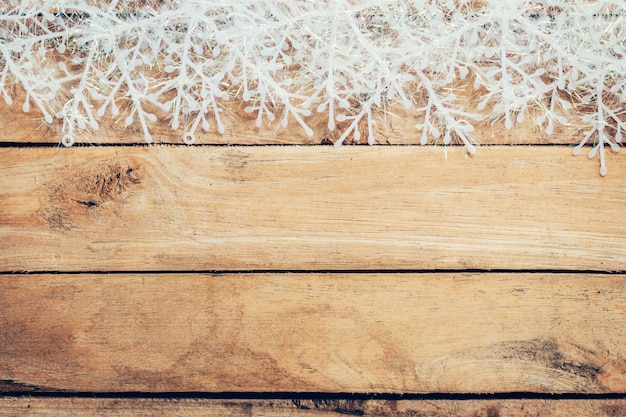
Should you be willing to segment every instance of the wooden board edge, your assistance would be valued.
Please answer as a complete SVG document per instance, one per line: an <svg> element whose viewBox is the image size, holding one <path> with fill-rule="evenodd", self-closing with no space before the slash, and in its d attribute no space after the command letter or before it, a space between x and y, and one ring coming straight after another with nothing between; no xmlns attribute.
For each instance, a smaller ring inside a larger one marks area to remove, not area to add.
<svg viewBox="0 0 626 417"><path fill-rule="evenodd" d="M374 417L556 417L574 416L595 417L620 417L626 415L626 399L558 400L547 399L481 400L372 400L324 398L323 394L315 399L216 399L172 398L164 399L128 398L60 398L34 397L0 397L0 415L16 417L28 416L83 417L93 416L168 417L198 416L243 417L340 417L351 416Z"/></svg>

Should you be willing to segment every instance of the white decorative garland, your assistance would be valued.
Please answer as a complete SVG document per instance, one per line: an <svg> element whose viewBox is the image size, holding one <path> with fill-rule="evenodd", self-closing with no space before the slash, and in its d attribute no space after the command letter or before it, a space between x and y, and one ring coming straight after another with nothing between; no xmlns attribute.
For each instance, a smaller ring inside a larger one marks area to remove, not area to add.
<svg viewBox="0 0 626 417"><path fill-rule="evenodd" d="M149 108L164 110L172 129L184 128L183 142L193 144L197 129L224 131L220 116L223 101L236 98L247 103L246 112L255 114L258 127L266 120L296 121L308 135L313 135L306 118L314 112L327 113L330 131L339 122L347 126L335 144L339 145L350 135L359 140L359 123L368 125L368 143L374 143L372 113L393 101L421 115L421 143L461 141L471 154L476 150L472 123L484 117L503 122L508 129L528 115L550 135L556 123L567 124L575 113L589 129L574 151L577 155L585 144L593 143L589 157L599 154L602 175L606 175L605 146L617 152L626 126L626 116L621 104L626 97L626 3L622 0L337 0L317 1L295 0L143 0L5 0L0 8L0 92L10 105L15 84L25 91L24 111L37 106L47 123L62 119L62 144L70 146L80 130L96 129L104 115L116 116L124 106L127 126L138 119L147 142L152 142L148 124L158 118ZM463 99L451 93L462 79L471 80L479 95L478 114L467 109Z"/></svg>

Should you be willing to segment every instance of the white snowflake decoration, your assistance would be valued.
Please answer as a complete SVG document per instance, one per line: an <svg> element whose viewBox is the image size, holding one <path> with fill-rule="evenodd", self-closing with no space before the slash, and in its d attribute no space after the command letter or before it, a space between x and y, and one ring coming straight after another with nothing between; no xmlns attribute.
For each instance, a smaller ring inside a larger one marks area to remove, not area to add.
<svg viewBox="0 0 626 417"><path fill-rule="evenodd" d="M62 144L72 146L79 131L98 129L102 117L117 117L123 108L127 126L138 122L148 143L152 141L149 125L158 119L155 109L162 111L173 129L184 129L183 142L193 144L197 130L225 132L220 114L224 101L235 98L247 102L245 111L256 115L256 126L278 119L284 127L293 120L309 135L314 134L306 119L313 113L328 114L328 130L347 125L335 143L339 146L350 136L359 141L361 124L367 125L368 143L374 143L373 112L395 102L420 114L421 120L416 127L423 143L460 141L470 153L475 152L474 123L486 117L511 127L532 113L534 121L551 134L556 123L567 124L574 113L590 128L573 153L578 154L584 145L594 142L588 157L600 156L601 174L606 175L605 147L618 151L626 125L626 117L621 105L626 96L626 4L621 0L361 0L308 1L304 0L221 0L111 0L104 2L88 0L7 0L0 7L0 92L8 104L12 103L15 85L27 94L22 109L38 108L46 122L62 121ZM461 79L473 80L479 94L478 113L468 110L463 100L452 92Z"/></svg>

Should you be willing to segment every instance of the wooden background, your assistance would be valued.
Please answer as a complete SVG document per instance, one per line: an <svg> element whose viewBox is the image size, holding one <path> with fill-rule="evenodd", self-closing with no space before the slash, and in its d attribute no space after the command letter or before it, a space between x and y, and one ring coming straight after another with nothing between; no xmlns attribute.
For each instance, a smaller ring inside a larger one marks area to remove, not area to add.
<svg viewBox="0 0 626 417"><path fill-rule="evenodd" d="M626 416L626 186L626 155L608 153L609 176L599 177L597 160L570 156L580 132L562 130L550 138L526 124L504 133L497 125L484 124L476 136L484 144L472 158L461 147L421 147L410 116L377 125L378 146L326 146L338 133L325 131L321 120L313 138L305 138L300 131L269 126L259 130L240 112L233 112L226 135L199 134L197 147L182 146L181 132L172 132L164 125L154 125L156 145L144 146L141 133L109 124L79 140L84 146L60 148L58 132L15 106L0 111L0 415L267 416L569 416Z"/></svg>

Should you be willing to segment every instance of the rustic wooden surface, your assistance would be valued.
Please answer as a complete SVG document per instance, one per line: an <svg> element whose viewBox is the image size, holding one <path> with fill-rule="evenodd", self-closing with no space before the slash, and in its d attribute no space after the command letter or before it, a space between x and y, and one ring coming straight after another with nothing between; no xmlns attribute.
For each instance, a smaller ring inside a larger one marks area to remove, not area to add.
<svg viewBox="0 0 626 417"><path fill-rule="evenodd" d="M52 391L137 392L285 392L490 393L495 392L626 393L626 329L624 322L626 280L624 275L559 274L492 274L446 273L412 274L281 273L277 274L144 274L0 275L0 377L7 389Z"/></svg>
<svg viewBox="0 0 626 417"><path fill-rule="evenodd" d="M162 400L158 399L44 398L0 398L0 414L15 417L27 416L82 417L90 416L171 417L194 417L198 416L235 417L333 417L352 416L375 417L560 417L564 416L607 417L620 417L626 415L626 400L590 400L586 401L560 400L529 400L489 401L481 400L459 401L428 401L334 400L210 400L186 399Z"/></svg>
<svg viewBox="0 0 626 417"><path fill-rule="evenodd" d="M623 270L626 263L626 218L623 214L626 189L621 178L626 177L626 164L620 154L609 156L609 178L600 178L596 163L573 157L568 147L489 147L470 158L460 148L388 147L345 147L340 149L313 147L181 147L155 146L126 148L108 147L59 149L55 148L4 148L0 154L0 271L114 271L197 270L506 269Z"/></svg>
<svg viewBox="0 0 626 417"><path fill-rule="evenodd" d="M61 148L21 147L25 144L59 144L59 126L45 126L37 116L0 103L0 269L0 363L0 416L310 416L477 417L626 416L626 275L593 273L626 270L625 155L608 153L609 176L600 178L597 161L571 157L572 146L582 138L578 126L561 127L551 137L526 122L508 132L487 120L478 126L476 137L481 144L560 144L566 146L482 146L473 158L457 147L266 147L182 146ZM324 114L310 121L316 135L307 138L297 125L258 127L236 106L225 112L226 134L197 134L198 144L328 144L339 137L341 127L328 133ZM336 392L413 393L424 392L461 397L466 393L569 393L578 400L377 400L335 399ZM376 137L379 144L413 145L419 142L418 119L396 108L377 118ZM143 133L108 120L97 133L78 137L77 142L99 144L143 144ZM318 392L320 399L239 399L237 393ZM159 122L151 127L155 143L180 144L182 134ZM232 399L192 399L176 393L233 391ZM54 397L60 393L71 396L72 392L127 393L117 398ZM129 398L138 391L168 398ZM10 274L14 271L48 271L34 274ZM228 270L257 271L239 275Z"/></svg>
<svg viewBox="0 0 626 417"><path fill-rule="evenodd" d="M45 125L37 112L22 113L20 89L15 89L15 106L0 104L0 416L112 416L337 417L347 415L373 417L479 417L626 416L626 284L625 153L608 155L609 176L598 176L598 161L570 155L585 132L579 120L548 135L529 118L509 131L487 119L476 125L475 140L484 145L563 145L522 147L484 146L471 158L459 147L223 147L126 147L60 148L60 123ZM329 132L325 113L306 120L316 133L309 138L293 120L285 129L275 122L258 128L234 99L222 110L225 134L197 132L198 145L329 145L340 137L344 124ZM376 144L417 145L422 134L414 127L422 118L395 106L375 116ZM145 144L139 126L122 127L123 115L75 138L78 144ZM449 399L360 400L349 393L434 393ZM173 131L163 122L149 126L155 143L181 145L183 130ZM579 399L505 399L557 392ZM231 399L200 399L227 390ZM481 401L472 393L504 393ZM133 391L158 397L132 399Z"/></svg>

